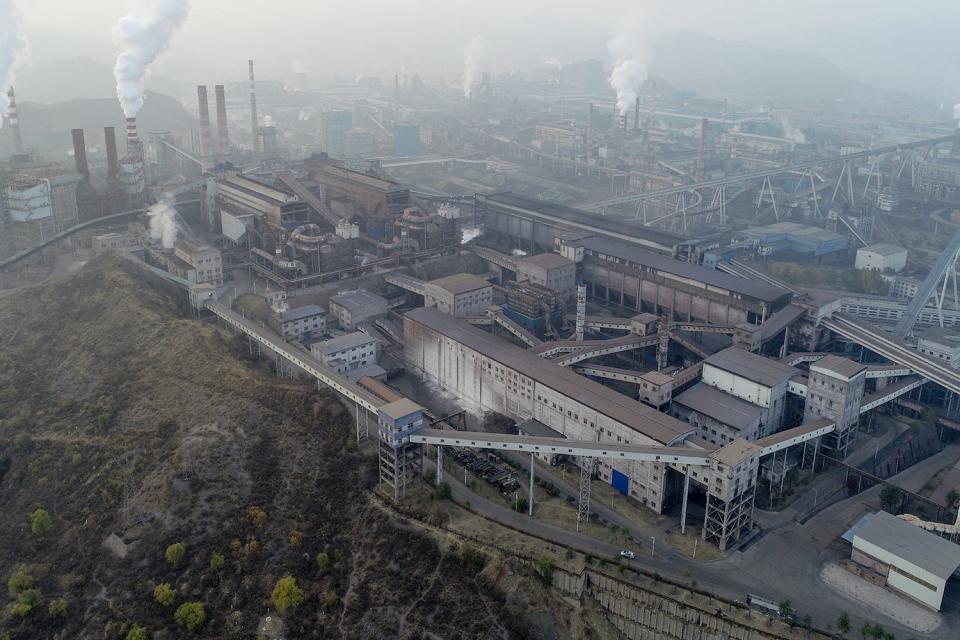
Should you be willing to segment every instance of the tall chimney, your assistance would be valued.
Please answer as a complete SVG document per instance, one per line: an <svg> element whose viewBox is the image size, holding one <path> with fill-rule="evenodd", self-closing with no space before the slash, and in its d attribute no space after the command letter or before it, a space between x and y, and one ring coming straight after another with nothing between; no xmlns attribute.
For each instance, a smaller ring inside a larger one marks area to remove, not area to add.
<svg viewBox="0 0 960 640"><path fill-rule="evenodd" d="M215 85L215 95L218 133L218 142L220 161L225 161L229 153L230 146L229 141L227 117L224 85Z"/></svg>
<svg viewBox="0 0 960 640"><path fill-rule="evenodd" d="M119 176L119 161L115 131L115 127L104 127L105 145L108 167L108 180L112 182L117 180Z"/></svg>
<svg viewBox="0 0 960 640"><path fill-rule="evenodd" d="M18 115L18 111L16 103L14 90L12 86L8 90L9 109L8 116L14 139L14 156L20 156L24 155L24 148Z"/></svg>
<svg viewBox="0 0 960 640"><path fill-rule="evenodd" d="M700 123L700 134L698 154L695 175L695 180L699 182L703 180L706 148L706 135L708 124L707 118L703 118Z"/></svg>
<svg viewBox="0 0 960 640"><path fill-rule="evenodd" d="M85 180L89 180L89 170L87 160L84 133L83 129L73 129L71 132L73 140L75 166L77 171Z"/></svg>
<svg viewBox="0 0 960 640"><path fill-rule="evenodd" d="M207 91L206 85L198 85L197 89L198 93L199 118L200 122L200 138L201 148L200 152L201 162L201 168L204 172L210 167L212 139L211 140L210 122Z"/></svg>
<svg viewBox="0 0 960 640"><path fill-rule="evenodd" d="M640 98L638 95L635 102L634 119L634 129L637 130L639 129L640 117Z"/></svg>
<svg viewBox="0 0 960 640"><path fill-rule="evenodd" d="M137 121L135 117L126 117L126 149L127 157L139 160L143 160L143 152L142 143L138 135Z"/></svg>
<svg viewBox="0 0 960 640"><path fill-rule="evenodd" d="M256 148L258 132L258 119L255 87L254 62L248 59L249 75L249 92L250 104L251 128L253 144Z"/></svg>

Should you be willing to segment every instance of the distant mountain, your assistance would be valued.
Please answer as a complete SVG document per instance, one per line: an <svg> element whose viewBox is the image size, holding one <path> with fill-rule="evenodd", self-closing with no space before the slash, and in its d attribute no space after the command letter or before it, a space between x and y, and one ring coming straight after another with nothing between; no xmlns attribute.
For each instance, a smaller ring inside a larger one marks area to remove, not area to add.
<svg viewBox="0 0 960 640"><path fill-rule="evenodd" d="M115 84L112 67L107 64L85 57L76 57L67 59L38 61L18 71L16 79L17 96L19 100L43 103L58 103L78 98L95 99L115 96ZM190 93L190 85L162 76L149 76L147 82L147 89L179 98Z"/></svg>
<svg viewBox="0 0 960 640"><path fill-rule="evenodd" d="M902 98L896 92L878 88L856 81L821 55L776 50L745 43L722 41L700 32L688 31L674 31L658 37L652 46L651 73L681 87L687 87L708 95L725 97L754 98L761 102L771 101L791 104L820 102L827 100L873 100L883 98Z"/></svg>
<svg viewBox="0 0 960 640"><path fill-rule="evenodd" d="M125 131L124 117L117 100L111 97L95 99L80 98L52 104L40 104L28 101L19 101L20 118L25 145L32 153L52 160L63 159L72 148L71 128L86 128L86 142L89 147L103 144L103 126L114 126L117 130L118 143L123 150ZM197 126L197 122L178 101L169 96L148 91L144 105L138 117L138 123L141 133L151 130L165 130L176 132ZM0 132L0 156L6 156L11 152L12 142L6 126Z"/></svg>

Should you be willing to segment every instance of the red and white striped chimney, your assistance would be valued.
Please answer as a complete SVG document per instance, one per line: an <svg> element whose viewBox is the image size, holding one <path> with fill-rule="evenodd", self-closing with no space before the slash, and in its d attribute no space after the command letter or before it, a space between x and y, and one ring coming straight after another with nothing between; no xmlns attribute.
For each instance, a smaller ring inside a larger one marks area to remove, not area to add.
<svg viewBox="0 0 960 640"><path fill-rule="evenodd" d="M20 127L14 90L12 86L9 89L7 94L9 103L8 117L14 138L14 155L24 155L24 146Z"/></svg>

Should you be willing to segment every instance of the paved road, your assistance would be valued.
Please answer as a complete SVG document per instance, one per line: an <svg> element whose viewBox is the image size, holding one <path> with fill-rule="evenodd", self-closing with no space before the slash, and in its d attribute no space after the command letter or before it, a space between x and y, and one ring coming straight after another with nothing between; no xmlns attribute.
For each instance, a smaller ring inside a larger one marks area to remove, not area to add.
<svg viewBox="0 0 960 640"><path fill-rule="evenodd" d="M834 624L841 610L849 611L855 630L867 621L878 621L899 637L917 637L916 633L827 588L818 576L824 563L836 561L848 555L849 549L838 538L861 514L878 509L879 485L857 495L834 504L801 525L795 521L784 522L777 529L743 551L736 551L722 559L710 562L694 561L665 546L658 545L656 558L642 553L635 562L643 568L681 581L683 571L688 569L702 587L729 599L744 599L747 593L756 593L777 601L789 598L794 609L802 615L810 614L818 625ZM444 474L457 501L470 501L472 509L483 516L565 546L600 557L614 557L620 552L618 547L513 511L474 493L452 474ZM960 444L954 445L893 477L892 481L906 489L920 489L934 472L960 458ZM960 628L960 606L954 597L944 612L945 620L938 631L925 637L948 640L955 637L954 629ZM592 508L615 524L624 518L594 500ZM537 473L561 487L560 479L538 467ZM635 523L625 523L630 531L640 531Z"/></svg>

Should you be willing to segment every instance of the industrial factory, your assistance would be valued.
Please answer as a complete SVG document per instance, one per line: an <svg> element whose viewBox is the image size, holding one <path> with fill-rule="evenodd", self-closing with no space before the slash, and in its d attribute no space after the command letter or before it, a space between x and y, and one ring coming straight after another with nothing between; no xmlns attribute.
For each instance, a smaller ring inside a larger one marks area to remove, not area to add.
<svg viewBox="0 0 960 640"><path fill-rule="evenodd" d="M120 154L113 122L105 119L102 147L75 127L58 162L32 155L12 88L5 129L13 153L0 166L0 270L36 282L75 262L117 253L182 291L181 306L201 322L218 322L241 333L244 352L279 376L298 376L337 394L350 410L356 445L377 459L377 490L388 500L413 499L411 486L463 467L457 494L505 508L581 528L659 525L661 538L691 535L717 559L762 541L775 511L789 508L812 518L821 499L835 503L879 485L892 486L901 470L941 451L960 427L960 301L956 287L960 247L960 132L953 124L917 116L896 122L860 105L826 115L812 109L706 97L651 77L628 92L606 85L603 65L592 60L541 74L477 72L463 87L406 74L383 80L365 76L319 88L299 73L286 80L256 80L253 60L238 62L237 77L212 85L198 85L176 100L191 124L182 130L142 130L137 100L123 102L126 145ZM880 527L884 514L866 520L851 541L849 572L873 571L895 586L900 565ZM957 543L956 506L911 490L918 511L895 526ZM556 502L557 521L535 511L535 474L571 484ZM467 477L471 456L496 468L483 493ZM876 424L894 421L924 429L924 444L891 427L881 445ZM949 576L935 565L936 593L915 599L936 610ZM842 474L846 495L818 483ZM529 460L530 489L516 479Z"/></svg>

